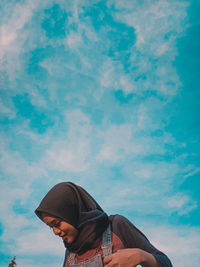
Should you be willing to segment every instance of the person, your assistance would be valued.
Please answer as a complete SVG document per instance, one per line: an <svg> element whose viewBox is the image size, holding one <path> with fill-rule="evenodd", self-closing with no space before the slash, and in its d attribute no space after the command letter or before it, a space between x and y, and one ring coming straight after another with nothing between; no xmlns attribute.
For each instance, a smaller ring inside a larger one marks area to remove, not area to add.
<svg viewBox="0 0 200 267"><path fill-rule="evenodd" d="M90 194L81 187L71 182L62 182L54 186L46 195L42 200L35 212L38 217L45 223L53 229L54 234L59 236L63 240L66 251L63 267L100 267L104 266L109 267L134 267L139 265L145 267L173 267L167 256L152 245L143 233L132 224L129 220L122 216L118 215L114 215L108 216Z"/></svg>

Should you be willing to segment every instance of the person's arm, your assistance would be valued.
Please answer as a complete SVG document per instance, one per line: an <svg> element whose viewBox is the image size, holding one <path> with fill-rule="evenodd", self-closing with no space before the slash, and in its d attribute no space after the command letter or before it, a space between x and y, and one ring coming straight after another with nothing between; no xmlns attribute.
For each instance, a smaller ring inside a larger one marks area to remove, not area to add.
<svg viewBox="0 0 200 267"><path fill-rule="evenodd" d="M133 259L134 258L137 264L135 266L139 264L144 267L173 267L168 257L163 253L157 249L153 246L142 232L138 229L128 220L122 216L116 215L110 217L112 226L112 230L120 239L124 245L125 249L123 253L127 253L125 258ZM131 267L135 265L121 265L125 267ZM114 257L119 257L123 258L122 254ZM112 265L108 265L107 267L113 266ZM123 252L118 252L121 253Z"/></svg>

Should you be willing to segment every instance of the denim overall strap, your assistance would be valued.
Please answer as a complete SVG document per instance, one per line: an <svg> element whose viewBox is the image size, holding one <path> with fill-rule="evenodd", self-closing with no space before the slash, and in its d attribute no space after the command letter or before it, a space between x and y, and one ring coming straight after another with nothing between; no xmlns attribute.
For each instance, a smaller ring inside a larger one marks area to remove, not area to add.
<svg viewBox="0 0 200 267"><path fill-rule="evenodd" d="M112 246L111 231L110 222L109 225L105 231L104 230L102 241L102 245L101 247L103 252L103 256L105 259L105 257L110 255L111 253L112 255Z"/></svg>

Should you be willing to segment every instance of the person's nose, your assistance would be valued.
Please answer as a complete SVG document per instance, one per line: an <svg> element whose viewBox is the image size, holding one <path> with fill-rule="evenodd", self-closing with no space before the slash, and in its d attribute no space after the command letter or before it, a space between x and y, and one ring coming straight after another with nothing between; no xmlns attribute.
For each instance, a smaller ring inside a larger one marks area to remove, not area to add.
<svg viewBox="0 0 200 267"><path fill-rule="evenodd" d="M55 235L60 235L61 231L59 228L55 227L53 227L53 231Z"/></svg>

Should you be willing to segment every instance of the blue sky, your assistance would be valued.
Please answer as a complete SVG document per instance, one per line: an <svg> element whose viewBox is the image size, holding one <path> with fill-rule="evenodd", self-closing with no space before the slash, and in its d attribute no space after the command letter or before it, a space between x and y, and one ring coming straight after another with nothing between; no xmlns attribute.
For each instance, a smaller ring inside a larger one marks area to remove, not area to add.
<svg viewBox="0 0 200 267"><path fill-rule="evenodd" d="M118 213L127 217L148 236L152 243L168 254L176 267L200 266L199 250L200 242L199 175L200 170L199 143L200 122L199 118L200 22L199 18L200 2L196 0L188 1L147 0L143 1L119 0L96 1L78 0L74 1L52 0L39 1L23 0L0 0L0 90L0 121L1 125L0 186L0 208L1 212L0 225L0 266L7 266L12 257L16 255L18 265L22 267L58 266L62 264L64 249L61 241L52 234L36 217L33 212L44 195L54 184L63 181L72 181L83 186L96 198L108 214Z"/></svg>

